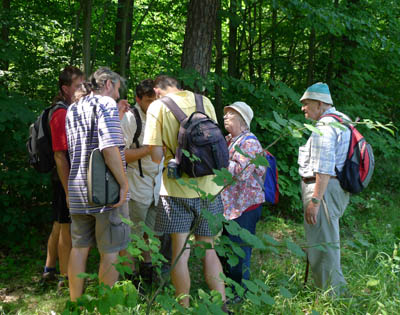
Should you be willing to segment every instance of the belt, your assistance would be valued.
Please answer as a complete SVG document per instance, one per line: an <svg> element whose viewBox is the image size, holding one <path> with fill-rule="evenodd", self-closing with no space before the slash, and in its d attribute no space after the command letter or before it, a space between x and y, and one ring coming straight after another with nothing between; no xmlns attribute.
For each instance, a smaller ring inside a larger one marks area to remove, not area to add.
<svg viewBox="0 0 400 315"><path fill-rule="evenodd" d="M316 177L302 177L302 181L306 184L315 183L316 181ZM332 179L333 178L337 178L337 176L331 176L330 178Z"/></svg>
<svg viewBox="0 0 400 315"><path fill-rule="evenodd" d="M315 183L316 181L316 177L309 177L305 178L307 177L302 177L302 181L306 184Z"/></svg>

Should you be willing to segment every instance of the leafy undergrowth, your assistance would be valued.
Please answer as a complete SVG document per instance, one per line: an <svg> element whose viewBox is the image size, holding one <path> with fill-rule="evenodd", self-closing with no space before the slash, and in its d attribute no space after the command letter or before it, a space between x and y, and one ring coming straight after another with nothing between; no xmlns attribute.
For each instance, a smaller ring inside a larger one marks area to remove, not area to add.
<svg viewBox="0 0 400 315"><path fill-rule="evenodd" d="M236 314L396 314L400 308L400 254L398 250L400 243L400 219L397 205L400 201L398 196L388 196L378 193L370 193L369 196L354 197L342 220L341 234L342 238L342 263L344 275L348 282L349 297L332 299L328 293L313 288L311 277L306 287L303 286L305 270L305 259L295 255L283 246L279 251L254 251L252 261L252 277L268 288L268 294L274 299L265 303L251 295L245 297L242 303L231 306L231 310ZM63 312L68 298L68 289L57 292L55 283L45 285L40 283L40 273L44 259L42 247L42 254L35 257L33 251L16 253L1 257L0 272L0 313L9 314L58 314ZM304 235L302 224L270 216L262 219L257 227L257 234L261 239L266 232L278 241L289 239L300 246L304 245ZM211 310L211 305L202 312L201 304L208 299L212 300L202 278L202 269L198 259L192 258L190 262L192 280L192 305L201 307L192 311L197 314L205 314ZM135 307L114 307L109 311L116 314L131 313L145 314L146 301L138 297ZM88 272L96 272L98 258L98 254L91 250ZM168 297L173 293L170 284L166 293L162 293L160 302L164 305L171 305ZM169 314L157 302L152 309L151 314ZM92 281L87 290L95 295ZM128 288L127 282L122 282L121 287ZM176 309L169 313L180 313Z"/></svg>

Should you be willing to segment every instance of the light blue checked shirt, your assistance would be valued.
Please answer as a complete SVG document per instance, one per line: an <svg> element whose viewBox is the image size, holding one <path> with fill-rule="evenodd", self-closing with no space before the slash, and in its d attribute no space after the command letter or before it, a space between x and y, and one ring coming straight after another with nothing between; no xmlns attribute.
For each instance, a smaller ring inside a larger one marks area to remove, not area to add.
<svg viewBox="0 0 400 315"><path fill-rule="evenodd" d="M337 122L333 117L324 117L317 122L316 126L322 133L322 135L313 132L309 138L306 144L299 148L298 165L299 163L299 173L301 177L314 177L316 173L325 174L333 176L336 176L335 167L340 171L343 169L350 142L350 129L344 130L326 124L326 123ZM349 117L340 112L336 111L335 107L332 107L323 113L323 115L330 114L334 114L350 121Z"/></svg>

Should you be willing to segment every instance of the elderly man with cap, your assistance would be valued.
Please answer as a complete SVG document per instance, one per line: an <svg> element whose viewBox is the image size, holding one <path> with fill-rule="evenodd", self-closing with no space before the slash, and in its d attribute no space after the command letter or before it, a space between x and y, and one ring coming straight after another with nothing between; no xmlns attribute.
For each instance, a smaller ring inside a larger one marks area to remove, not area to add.
<svg viewBox="0 0 400 315"><path fill-rule="evenodd" d="M221 194L222 199L224 206L224 215L226 219L236 221L242 228L247 229L250 233L255 234L256 225L261 216L262 207L262 203L266 201L259 179L262 178L266 170L265 167L257 167L253 165L246 167L250 162L250 158L243 155L236 151L234 147L238 146L245 153L253 159L255 155L263 152L262 146L254 134L250 133L250 123L253 117L253 112L249 105L243 102L236 102L224 108L224 127L230 134L226 137L229 148L229 163L228 170L233 176L237 176L237 183L226 188ZM227 276L246 288L241 279L249 280L250 276L250 260L252 251L252 247L244 242L240 237L234 235L230 235L228 231L224 230L224 234L228 236L230 240L241 245L241 247L245 253L245 257L238 257L239 261L237 265L233 266L227 266ZM236 295L235 300L240 300Z"/></svg>
<svg viewBox="0 0 400 315"><path fill-rule="evenodd" d="M323 289L332 289L331 295L339 295L345 292L346 281L343 276L340 260L340 249L339 220L349 202L349 193L342 189L336 176L336 172L341 171L344 165L350 140L350 131L337 128L329 124L337 121L331 115L337 115L349 121L351 119L334 108L328 85L324 83L316 83L308 88L300 99L305 118L317 121L316 127L321 133L312 132L306 144L300 147L298 160L299 168L299 173L302 179L301 183L304 212L304 226L308 247L307 254L316 286ZM327 244L324 251L317 248L317 244Z"/></svg>

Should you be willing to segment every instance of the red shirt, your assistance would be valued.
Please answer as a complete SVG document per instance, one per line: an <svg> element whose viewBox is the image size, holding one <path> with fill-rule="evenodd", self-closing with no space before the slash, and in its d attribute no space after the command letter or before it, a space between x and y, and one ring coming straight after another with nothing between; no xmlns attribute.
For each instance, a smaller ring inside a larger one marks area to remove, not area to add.
<svg viewBox="0 0 400 315"><path fill-rule="evenodd" d="M66 130L65 125L67 110L63 108L60 108L55 111L52 115L50 123L51 134L52 138L52 148L54 152L59 151L66 151L68 150L67 141Z"/></svg>

